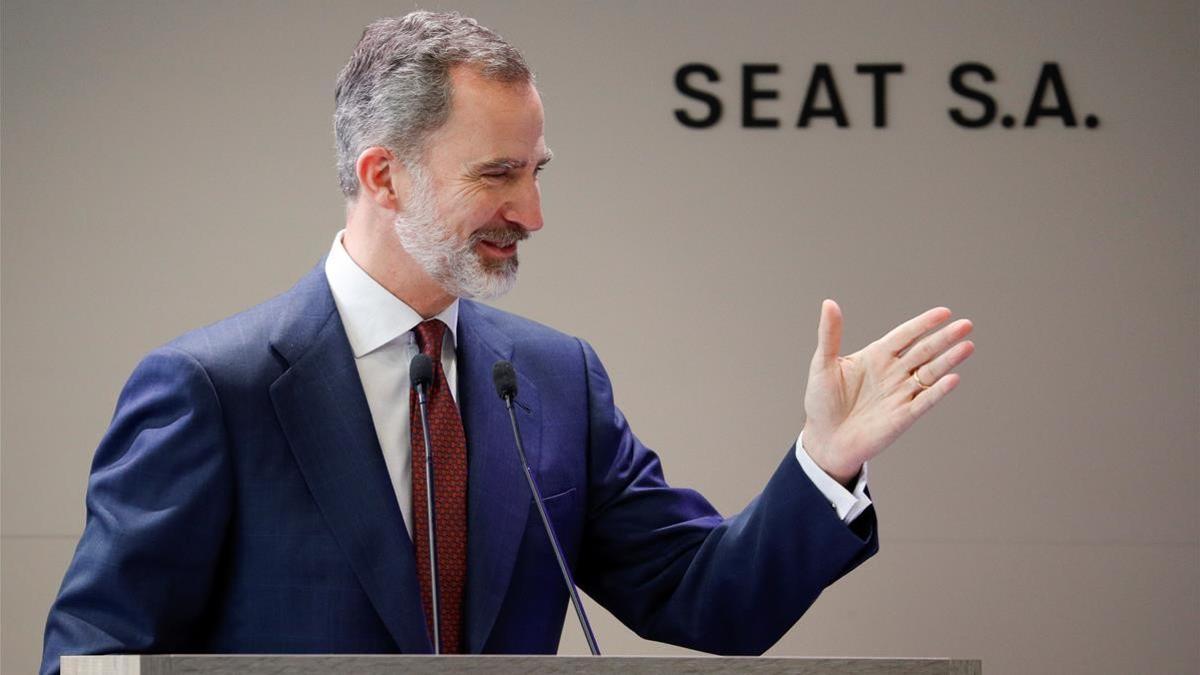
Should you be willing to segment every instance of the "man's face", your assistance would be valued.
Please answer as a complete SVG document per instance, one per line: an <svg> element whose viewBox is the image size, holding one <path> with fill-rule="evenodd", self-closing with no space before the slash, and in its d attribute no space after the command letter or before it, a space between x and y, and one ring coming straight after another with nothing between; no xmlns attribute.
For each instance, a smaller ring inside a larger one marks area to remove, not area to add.
<svg viewBox="0 0 1200 675"><path fill-rule="evenodd" d="M511 289L517 277L517 243L543 226L537 172L550 159L543 135L543 110L539 95L530 83L506 84L487 81L467 67L452 70L453 95L449 120L429 138L422 162L409 166L409 194L395 223L396 234L407 252L448 292L459 297L495 297Z"/></svg>

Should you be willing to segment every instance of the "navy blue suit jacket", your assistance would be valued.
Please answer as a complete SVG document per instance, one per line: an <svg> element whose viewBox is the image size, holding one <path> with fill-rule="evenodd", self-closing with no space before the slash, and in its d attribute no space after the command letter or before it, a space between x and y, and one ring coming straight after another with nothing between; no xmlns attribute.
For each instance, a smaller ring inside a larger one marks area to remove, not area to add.
<svg viewBox="0 0 1200 675"><path fill-rule="evenodd" d="M42 671L55 672L62 654L155 652L363 653L432 651L420 603L413 549L396 502L349 344L320 264L293 288L277 298L155 350L139 364L121 394L111 426L97 450L88 487L86 527L48 619ZM492 387L490 373L495 360L511 359L519 375L518 413L528 457L579 585L641 636L707 651L734 654L760 653L778 640L827 586L877 550L873 509L846 527L788 452L763 492L743 513L725 520L698 493L666 485L657 457L636 439L614 402L609 379L587 343L496 309L463 300L458 335L459 399L469 449L468 544L464 645L470 653L555 653L568 599L519 467L506 414Z"/></svg>

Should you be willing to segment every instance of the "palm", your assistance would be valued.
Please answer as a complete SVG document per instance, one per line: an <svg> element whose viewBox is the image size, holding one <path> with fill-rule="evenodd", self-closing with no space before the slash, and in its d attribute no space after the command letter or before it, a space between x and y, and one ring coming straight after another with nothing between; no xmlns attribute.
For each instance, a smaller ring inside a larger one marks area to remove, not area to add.
<svg viewBox="0 0 1200 675"><path fill-rule="evenodd" d="M845 484L857 474L863 463L877 455L905 431L923 414L957 385L960 376L949 371L971 355L974 344L962 339L973 329L970 320L959 320L925 336L949 318L950 310L943 308L932 309L906 322L858 352L844 357L839 355L842 324L840 308L831 300L823 302L817 350L812 360L805 397L805 448L821 467Z"/></svg>

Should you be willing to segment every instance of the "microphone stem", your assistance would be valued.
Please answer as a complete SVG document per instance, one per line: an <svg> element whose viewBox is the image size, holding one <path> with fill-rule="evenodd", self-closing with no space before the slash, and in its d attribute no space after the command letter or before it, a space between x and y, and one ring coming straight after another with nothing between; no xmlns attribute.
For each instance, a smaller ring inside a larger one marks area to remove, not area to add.
<svg viewBox="0 0 1200 675"><path fill-rule="evenodd" d="M511 396L506 396L504 400L510 419L518 453L523 470L532 494L533 500L545 528L550 538L553 551L570 595L571 601L585 636L590 651L593 656L600 656L595 637L581 603L574 581L558 543L558 539L544 506L540 492L534 480L524 452L523 444L517 423Z"/></svg>
<svg viewBox="0 0 1200 675"><path fill-rule="evenodd" d="M440 634L439 588L436 539L436 522L434 500L434 489L432 445L428 417L428 404L425 385L417 385L418 400L425 451L425 478L427 521L427 536L431 577L431 587L433 639L434 654L442 654Z"/></svg>

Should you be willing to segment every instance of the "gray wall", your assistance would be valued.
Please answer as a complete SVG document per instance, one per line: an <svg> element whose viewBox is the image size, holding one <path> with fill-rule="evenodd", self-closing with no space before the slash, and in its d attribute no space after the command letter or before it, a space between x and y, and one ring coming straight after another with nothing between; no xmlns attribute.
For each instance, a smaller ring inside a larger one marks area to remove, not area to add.
<svg viewBox="0 0 1200 675"><path fill-rule="evenodd" d="M524 249L521 284L499 305L589 339L607 361L620 403L644 441L661 451L670 481L700 489L724 512L736 512L757 492L803 423L801 396L821 298L832 295L846 311L846 345L855 349L928 305L945 304L976 321L978 349L957 392L872 465L872 487L880 511L882 552L824 595L773 654L980 657L989 673L1187 671L1200 670L1200 526L1193 491L1200 477L1200 282L1197 271L1200 25L1196 2L657 3L457 2L523 48L539 72L556 160L543 181L547 227ZM408 2L54 2L4 0L2 26L3 672L28 672L38 660L43 621L83 523L83 495L90 458L125 378L142 353L188 329L220 318L286 289L324 254L343 216L333 168L330 122L333 79L369 19L410 10ZM964 103L945 84L951 66L970 59L990 64L999 76L991 88L1008 111L1024 108L1043 60L1060 62L1077 112L1100 115L1099 129L958 129L945 110ZM671 86L674 69L687 61L708 61L722 70L726 119L712 131L684 130L670 112L685 102ZM738 69L743 62L779 62L781 98L760 105L785 121L777 131L738 127ZM812 63L832 63L852 125L792 128ZM870 87L852 66L875 60L904 62L908 72L891 83L889 129L870 128ZM671 653L599 615L598 639L610 654ZM563 652L584 652L576 627L567 624ZM747 325L755 336L748 352L737 341Z"/></svg>

